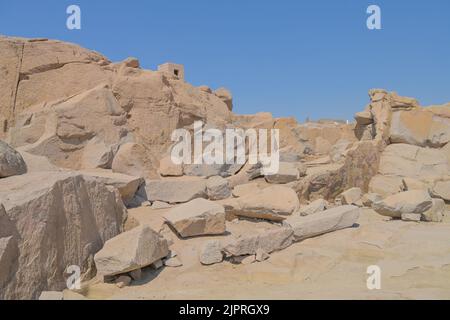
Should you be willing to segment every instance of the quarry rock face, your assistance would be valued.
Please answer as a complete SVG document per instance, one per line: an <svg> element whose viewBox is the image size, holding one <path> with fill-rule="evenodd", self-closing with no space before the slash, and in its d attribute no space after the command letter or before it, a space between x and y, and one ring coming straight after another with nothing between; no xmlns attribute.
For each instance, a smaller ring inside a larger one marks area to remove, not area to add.
<svg viewBox="0 0 450 320"><path fill-rule="evenodd" d="M427 224L438 235L447 218L450 198L450 104L424 107L415 99L381 89L370 89L368 105L355 114L356 123L334 120L297 122L295 118L275 118L268 112L246 115L233 114L233 95L228 89L192 85L186 82L182 65L167 63L154 70L143 70L135 57L114 64L99 53L71 44L53 40L0 37L0 127L0 299L66 299L67 267L80 266L83 282L97 275L110 279L117 291L144 277L147 266L158 272L154 281L165 276L165 268L170 268L175 278L196 268L221 268L216 264L237 263L255 269L272 261L278 251L308 245L303 240L330 233L354 235L349 246L364 242L366 234L359 231L359 223L368 221L366 211L372 212L381 226L383 239L393 223L399 234L416 224ZM192 136L195 121L202 121L204 129L279 130L279 171L266 175L261 160L249 162L249 145L244 145L246 161L232 164L174 163L170 155L176 141L171 139L175 129L183 129ZM328 257L301 255L302 266ZM389 225L375 212L398 220ZM126 206L133 216L128 218Z"/></svg>
<svg viewBox="0 0 450 320"><path fill-rule="evenodd" d="M65 271L68 266L77 265L86 277L95 275L93 261L94 254L101 249L106 241L122 232L123 224L127 214L120 197L119 193L98 182L89 179L80 174L67 172L55 173L41 172L0 179L0 202L5 207L0 219L2 228L0 238L9 238L3 258L8 260L9 271L1 274L9 280L2 282L1 299L36 299L41 291L50 290L63 290L66 286Z"/></svg>

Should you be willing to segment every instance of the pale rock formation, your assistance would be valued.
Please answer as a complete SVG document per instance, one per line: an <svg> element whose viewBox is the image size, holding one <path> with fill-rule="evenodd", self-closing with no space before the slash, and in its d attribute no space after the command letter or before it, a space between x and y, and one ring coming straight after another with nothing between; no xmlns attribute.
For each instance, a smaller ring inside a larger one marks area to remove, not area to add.
<svg viewBox="0 0 450 320"><path fill-rule="evenodd" d="M427 191L421 190L412 190L399 193L388 197L380 201L373 203L372 208L378 213L382 215L387 216L394 218L401 218L402 213L413 213L420 214L427 211L431 208L433 203L432 199Z"/></svg>
<svg viewBox="0 0 450 320"><path fill-rule="evenodd" d="M15 150L10 146L6 143L0 140L0 178L23 174L27 172L27 167L20 153Z"/></svg>
<svg viewBox="0 0 450 320"><path fill-rule="evenodd" d="M52 290L62 290L66 286L64 276L66 268L71 265L80 265L83 280L93 276L93 257L106 241L120 233L127 214L118 192L110 189L101 183L72 172L39 172L0 179L0 201L6 209L0 215L0 238L13 236L8 246L12 246L9 261L9 273L2 273L2 277L7 277L8 281L1 283L0 299L36 299L41 291Z"/></svg>
<svg viewBox="0 0 450 320"><path fill-rule="evenodd" d="M232 98L231 92L225 88L219 88L214 91L214 94L222 100L227 106L229 111L232 111L233 107Z"/></svg>
<svg viewBox="0 0 450 320"><path fill-rule="evenodd" d="M179 259L178 257L172 257L164 260L164 265L168 267L179 267L183 265L183 264Z"/></svg>
<svg viewBox="0 0 450 320"><path fill-rule="evenodd" d="M163 216L166 220L176 231L182 238L203 235L210 235L223 234L225 231L225 210L223 206L208 200L202 199L195 199L191 201L173 208Z"/></svg>
<svg viewBox="0 0 450 320"><path fill-rule="evenodd" d="M405 191L405 186L402 177L397 176L385 175L375 175L370 181L369 185L369 189L370 193L378 194L384 197L395 194L400 192Z"/></svg>
<svg viewBox="0 0 450 320"><path fill-rule="evenodd" d="M96 253L94 259L97 270L97 274L104 276L111 276L121 274L148 266L158 260L168 255L169 251L167 241L161 237L158 233L154 231L148 226L142 225L121 234L107 241L101 250Z"/></svg>
<svg viewBox="0 0 450 320"><path fill-rule="evenodd" d="M346 228L352 227L358 219L360 214L360 210L358 207L350 205L345 205L326 210L315 214L304 217L298 216L291 216L284 222L293 229L295 241L299 241L326 233Z"/></svg>
<svg viewBox="0 0 450 320"><path fill-rule="evenodd" d="M255 258L256 261L261 262L265 260L269 259L270 255L267 252L260 248L259 247L256 251Z"/></svg>

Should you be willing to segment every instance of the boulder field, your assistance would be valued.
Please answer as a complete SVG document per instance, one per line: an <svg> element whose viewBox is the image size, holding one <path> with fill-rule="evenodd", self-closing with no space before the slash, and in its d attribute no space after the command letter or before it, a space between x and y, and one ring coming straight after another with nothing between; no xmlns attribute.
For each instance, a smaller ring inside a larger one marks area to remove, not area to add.
<svg viewBox="0 0 450 320"><path fill-rule="evenodd" d="M142 69L135 57L113 63L99 53L72 44L54 40L0 37L0 299L75 299L117 297L135 297L126 288L132 284L143 298L164 297L183 298L180 290L164 291L175 286L175 282L198 298L239 296L273 298L272 283L294 298L304 291L286 285L290 281L307 285L310 279L336 286L337 268L342 274L352 273L364 263L389 265L396 254L404 258L399 270L409 273L411 262L424 266L428 249L436 267L448 266L448 248L439 243L449 243L448 218L450 195L450 104L422 107L417 100L380 89L369 90L369 105L355 115L355 122L328 120L300 123L293 118L276 118L266 112L242 116L233 112L233 95L226 89L192 85L163 68L157 71ZM279 164L277 172L266 172L263 161L251 162L249 145L243 149L244 162L232 163L175 163L171 153L174 149L173 132L178 130L195 135L195 127L200 121L205 129L279 130ZM74 266L80 270L81 287L70 291L67 283ZM207 289L184 285L205 275ZM252 293L237 287L252 280L259 287ZM434 278L446 295L450 286L438 276ZM402 282L399 297L412 296ZM419 243L421 239L440 242L433 246ZM215 270L221 274L220 280L211 274ZM328 270L335 278L326 279ZM236 280L237 288L229 287Z"/></svg>

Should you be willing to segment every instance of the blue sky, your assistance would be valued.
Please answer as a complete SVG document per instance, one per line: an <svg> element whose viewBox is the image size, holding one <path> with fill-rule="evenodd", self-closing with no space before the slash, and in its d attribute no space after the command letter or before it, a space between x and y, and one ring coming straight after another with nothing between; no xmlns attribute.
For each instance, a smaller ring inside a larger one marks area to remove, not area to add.
<svg viewBox="0 0 450 320"><path fill-rule="evenodd" d="M143 67L153 69L160 63L170 61L185 64L186 80L196 85L206 84L213 88L224 86L230 89L234 96L235 111L239 113L251 113L270 110L275 116L294 116L301 122L307 117L315 119L323 117L349 119L368 102L367 91L374 86L396 91L402 95L417 97L422 105L450 102L450 0L372 0L310 0L274 1L236 0L218 1L214 0L154 1L150 0L106 1L97 0L81 1L48 0L34 1L12 1L0 0L0 33L6 35L53 38L73 42L102 53L115 62L131 55L139 58ZM71 30L66 29L66 7L71 4L80 5L82 14L82 30ZM367 8L371 3L381 7L382 19L382 30L368 30L366 26Z"/></svg>

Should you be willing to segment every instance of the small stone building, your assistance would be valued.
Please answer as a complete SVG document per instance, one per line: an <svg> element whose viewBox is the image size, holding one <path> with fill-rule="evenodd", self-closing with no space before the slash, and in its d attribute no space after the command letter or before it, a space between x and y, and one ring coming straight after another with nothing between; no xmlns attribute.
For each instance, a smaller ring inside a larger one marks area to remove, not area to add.
<svg viewBox="0 0 450 320"><path fill-rule="evenodd" d="M169 63L165 63L158 66L158 71L161 71L169 74L181 80L184 80L184 66L180 64L178 64L167 62Z"/></svg>

